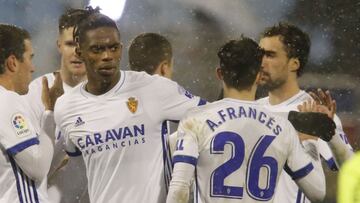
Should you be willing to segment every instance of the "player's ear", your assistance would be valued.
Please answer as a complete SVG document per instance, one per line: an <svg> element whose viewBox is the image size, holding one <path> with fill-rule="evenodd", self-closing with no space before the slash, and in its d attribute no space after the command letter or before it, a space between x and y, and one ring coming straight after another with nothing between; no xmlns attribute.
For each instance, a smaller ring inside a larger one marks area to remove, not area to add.
<svg viewBox="0 0 360 203"><path fill-rule="evenodd" d="M61 53L61 49L60 51L61 45L59 39L59 37L56 42L58 52Z"/></svg>
<svg viewBox="0 0 360 203"><path fill-rule="evenodd" d="M80 59L81 57L81 51L79 46L77 45L75 49L75 53Z"/></svg>
<svg viewBox="0 0 360 203"><path fill-rule="evenodd" d="M300 67L300 62L298 58L290 58L289 63L290 71L293 72L297 72L297 71Z"/></svg>
<svg viewBox="0 0 360 203"><path fill-rule="evenodd" d="M8 67L6 69L11 72L16 72L18 68L18 64L17 66L18 61L15 55L11 54L5 61L6 66L4 67Z"/></svg>
<svg viewBox="0 0 360 203"><path fill-rule="evenodd" d="M259 71L256 76L255 83L257 86L260 82L261 78L261 73L262 75L261 71Z"/></svg>
<svg viewBox="0 0 360 203"><path fill-rule="evenodd" d="M223 73L221 68L219 67L217 67L216 70L216 75L217 79L218 79L222 81L223 79Z"/></svg>

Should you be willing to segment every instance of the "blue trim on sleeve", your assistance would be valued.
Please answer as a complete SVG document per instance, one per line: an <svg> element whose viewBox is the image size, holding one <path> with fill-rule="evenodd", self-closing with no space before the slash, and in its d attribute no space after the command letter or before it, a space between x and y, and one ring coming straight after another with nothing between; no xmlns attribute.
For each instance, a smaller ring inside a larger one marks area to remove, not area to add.
<svg viewBox="0 0 360 203"><path fill-rule="evenodd" d="M284 167L284 169L292 178L294 180L301 178L305 176L311 172L314 168L313 164L311 163L310 163L304 167L294 172L288 167L287 162Z"/></svg>
<svg viewBox="0 0 360 203"><path fill-rule="evenodd" d="M16 146L11 147L6 150L8 154L12 155L13 156L25 149L33 145L39 144L39 141L37 137L36 137L29 139L15 145Z"/></svg>
<svg viewBox="0 0 360 203"><path fill-rule="evenodd" d="M333 171L338 171L338 168L335 161L333 157L329 158L331 159L326 160L326 162L329 168Z"/></svg>
<svg viewBox="0 0 360 203"><path fill-rule="evenodd" d="M177 155L173 157L173 164L178 163L176 162L181 162L190 164L196 166L197 162L197 158L189 156L181 155Z"/></svg>
<svg viewBox="0 0 360 203"><path fill-rule="evenodd" d="M65 151L67 154L68 155L72 157L74 157L82 155L82 153L76 146L75 148L75 152L69 152L65 150Z"/></svg>
<svg viewBox="0 0 360 203"><path fill-rule="evenodd" d="M207 102L205 99L200 98L198 105L199 106L205 105Z"/></svg>

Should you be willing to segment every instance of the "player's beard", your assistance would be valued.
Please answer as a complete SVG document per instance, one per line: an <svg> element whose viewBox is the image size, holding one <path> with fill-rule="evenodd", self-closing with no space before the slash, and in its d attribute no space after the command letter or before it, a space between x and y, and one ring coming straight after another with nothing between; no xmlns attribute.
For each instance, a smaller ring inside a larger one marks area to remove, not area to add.
<svg viewBox="0 0 360 203"><path fill-rule="evenodd" d="M268 91L272 91L277 89L285 84L286 80L282 78L279 78L275 80L272 79L270 75L266 73L261 73L265 75L266 75L266 80L264 80L259 84L260 86Z"/></svg>

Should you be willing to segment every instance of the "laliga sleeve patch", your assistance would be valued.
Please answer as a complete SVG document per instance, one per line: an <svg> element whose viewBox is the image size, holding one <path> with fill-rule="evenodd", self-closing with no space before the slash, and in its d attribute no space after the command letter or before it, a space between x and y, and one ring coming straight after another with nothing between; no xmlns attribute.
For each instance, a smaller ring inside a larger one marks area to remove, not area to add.
<svg viewBox="0 0 360 203"><path fill-rule="evenodd" d="M184 95L190 99L194 97L192 94L193 93L191 93L181 86L179 84L178 88L178 92L182 95Z"/></svg>
<svg viewBox="0 0 360 203"><path fill-rule="evenodd" d="M17 136L21 138L21 137L25 137L31 135L31 130L30 132L29 126L24 116L20 113L17 113L12 116L11 123L15 132Z"/></svg>

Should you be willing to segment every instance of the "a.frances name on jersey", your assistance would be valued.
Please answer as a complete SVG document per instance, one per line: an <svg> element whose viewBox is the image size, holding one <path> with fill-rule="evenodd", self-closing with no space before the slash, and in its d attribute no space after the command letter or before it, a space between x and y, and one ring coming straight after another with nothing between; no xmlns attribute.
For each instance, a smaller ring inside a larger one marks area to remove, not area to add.
<svg viewBox="0 0 360 203"><path fill-rule="evenodd" d="M138 106L138 102L135 97L130 97L126 103L127 103L127 106L129 110L131 113L135 113L137 110Z"/></svg>
<svg viewBox="0 0 360 203"><path fill-rule="evenodd" d="M217 120L213 120L207 119L206 122L209 128L213 131L215 131L215 129L219 127L226 122L230 120L247 118L248 119L253 119L259 122L264 125L276 135L278 135L282 131L282 127L276 123L275 119L274 118L269 116L264 112L255 108L251 107L246 107L240 106L237 108L229 107L221 109L217 113L219 119Z"/></svg>
<svg viewBox="0 0 360 203"><path fill-rule="evenodd" d="M110 129L85 135L85 137L76 138L76 142L82 153L85 156L92 154L97 153L104 151L120 149L126 147L133 147L145 143L145 128L144 124L140 124L142 125L127 126L114 129Z"/></svg>
<svg viewBox="0 0 360 203"><path fill-rule="evenodd" d="M19 137L23 137L31 135L31 131L30 130L27 122L24 116L21 113L17 113L13 115L11 120L13 128L14 129L17 136Z"/></svg>

